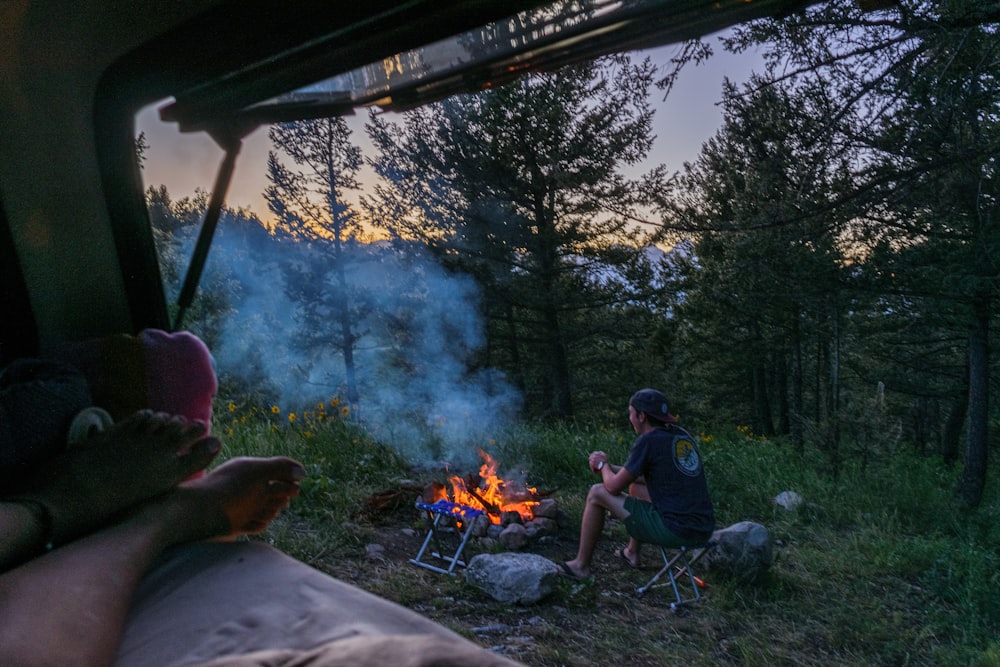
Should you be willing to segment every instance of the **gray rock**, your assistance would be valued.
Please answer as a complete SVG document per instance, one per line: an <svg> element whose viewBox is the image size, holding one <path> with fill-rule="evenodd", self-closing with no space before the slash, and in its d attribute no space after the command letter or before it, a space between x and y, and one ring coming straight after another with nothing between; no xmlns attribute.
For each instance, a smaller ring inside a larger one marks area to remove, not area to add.
<svg viewBox="0 0 1000 667"><path fill-rule="evenodd" d="M551 593L553 589L553 583L559 575L558 566L548 559L536 554L506 552L498 554L479 554L471 559L464 571L466 582L482 590L496 600L505 603L529 604L537 602Z"/></svg>
<svg viewBox="0 0 1000 667"><path fill-rule="evenodd" d="M540 535L552 535L558 532L558 525L554 519L543 517L536 517L526 523L526 527L534 527L536 533Z"/></svg>
<svg viewBox="0 0 1000 667"><path fill-rule="evenodd" d="M491 523L489 517L485 514L479 514L474 518L470 529L472 537L481 538L486 536Z"/></svg>
<svg viewBox="0 0 1000 667"><path fill-rule="evenodd" d="M558 515L558 506L555 500L551 498L544 498L536 505L531 509L535 518L545 518L556 519Z"/></svg>
<svg viewBox="0 0 1000 667"><path fill-rule="evenodd" d="M528 541L528 537L526 529L522 524L512 523L502 530L498 537L499 542L508 550L515 551L524 547Z"/></svg>
<svg viewBox="0 0 1000 667"><path fill-rule="evenodd" d="M778 506L790 511L797 509L802 504L804 500L801 495L793 491L783 491L776 496L773 500L773 503Z"/></svg>
<svg viewBox="0 0 1000 667"><path fill-rule="evenodd" d="M774 562L774 538L765 526L749 521L744 521L716 531L713 535L713 539L718 545L702 559L713 570L724 572L744 581L754 581L766 572Z"/></svg>

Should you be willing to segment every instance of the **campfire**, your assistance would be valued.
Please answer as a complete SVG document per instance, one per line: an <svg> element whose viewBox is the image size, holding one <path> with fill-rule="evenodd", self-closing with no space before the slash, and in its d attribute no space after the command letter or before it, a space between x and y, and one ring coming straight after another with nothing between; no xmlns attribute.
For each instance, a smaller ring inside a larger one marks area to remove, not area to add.
<svg viewBox="0 0 1000 667"><path fill-rule="evenodd" d="M432 503L441 500L448 500L459 505L485 511L491 522L499 526L510 513L516 513L524 523L534 518L534 508L538 506L540 499L537 489L513 480L505 480L498 476L498 462L481 448L479 454L483 461L478 474L470 474L463 478L452 474L447 478L451 486L451 498L443 485L432 485L427 501Z"/></svg>
<svg viewBox="0 0 1000 667"><path fill-rule="evenodd" d="M517 479L505 479L499 476L499 463L485 451L479 450L483 462L478 472L461 476L446 469L445 482L437 481L423 483L403 480L399 488L381 492L369 498L364 514L371 520L391 510L409 505L426 514L433 524L416 559L410 561L422 566L451 573L456 564L465 565L458 557L469 540L485 550L504 549L510 551L520 550L535 540L542 540L557 533L562 515L551 495L553 491L539 491ZM460 535L461 542L455 555L449 556L441 551L429 552L434 534L450 533ZM429 565L422 560L425 554L441 559L450 564L447 570ZM415 490L418 494L415 503L412 494Z"/></svg>
<svg viewBox="0 0 1000 667"><path fill-rule="evenodd" d="M411 562L422 567L451 574L457 565L466 565L459 557L471 538L484 549L492 550L498 547L510 551L522 549L531 541L555 534L558 529L558 509L553 499L520 481L500 478L498 462L483 450L478 451L483 462L478 473L461 476L448 474L448 485L438 482L427 484L415 505L419 510L427 512L432 521L430 529L418 554ZM444 532L452 532L459 538L457 550L451 556L442 550L430 552L431 556L448 563L447 570L423 560L432 542Z"/></svg>

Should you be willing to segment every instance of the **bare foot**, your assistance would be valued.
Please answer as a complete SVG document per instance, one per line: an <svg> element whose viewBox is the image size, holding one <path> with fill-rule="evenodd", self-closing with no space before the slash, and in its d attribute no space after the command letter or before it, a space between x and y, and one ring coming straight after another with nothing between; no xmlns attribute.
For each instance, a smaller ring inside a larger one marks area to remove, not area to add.
<svg viewBox="0 0 1000 667"><path fill-rule="evenodd" d="M627 545L614 551L615 556L625 561L630 568L637 569L640 567L640 561L638 553L631 552Z"/></svg>
<svg viewBox="0 0 1000 667"><path fill-rule="evenodd" d="M167 545L213 538L233 537L244 534L255 534L263 531L300 491L299 482L306 472L300 463L285 457L267 458L237 458L229 460L202 477L184 482L173 491L138 511L143 521L157 523L163 528Z"/></svg>
<svg viewBox="0 0 1000 667"><path fill-rule="evenodd" d="M591 574L589 566L584 566L579 563L577 559L573 559L562 564L560 567L566 575L576 579L587 579Z"/></svg>
<svg viewBox="0 0 1000 667"><path fill-rule="evenodd" d="M134 505L167 492L195 473L205 468L222 448L217 438L205 437L206 428L203 424L188 421L182 417L147 411L140 411L100 434L66 451L35 479L22 496L37 500L48 508L53 520L53 541L59 544L91 531Z"/></svg>

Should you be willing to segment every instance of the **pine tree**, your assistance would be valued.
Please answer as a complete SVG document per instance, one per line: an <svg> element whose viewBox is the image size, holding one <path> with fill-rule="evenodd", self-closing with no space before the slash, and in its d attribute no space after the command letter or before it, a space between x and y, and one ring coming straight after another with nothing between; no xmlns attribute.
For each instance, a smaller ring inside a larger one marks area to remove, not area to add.
<svg viewBox="0 0 1000 667"><path fill-rule="evenodd" d="M355 358L356 328L361 311L353 301L357 288L347 280L348 264L358 260L357 244L362 228L356 212L345 196L359 188L358 177L362 162L360 148L350 143L350 128L342 118L326 118L273 125L269 131L269 137L276 148L289 158L298 169L287 167L273 150L269 155L266 174L270 183L264 194L270 211L277 216L276 233L309 244L315 252L303 252L300 258L286 266L286 292L299 304L303 335L297 339L297 346L308 349L321 349L332 344L343 356L347 402L356 410L359 398Z"/></svg>
<svg viewBox="0 0 1000 667"><path fill-rule="evenodd" d="M655 69L647 62L635 64L623 56L552 73L533 75L476 95L460 97L406 115L403 127L373 117L368 129L379 155L373 166L384 181L370 201L374 220L397 238L422 240L444 263L474 275L485 291L490 330L489 361L509 370L528 395L537 413L565 417L573 413L575 355L588 353L595 341L626 329L607 320L617 306L647 300L649 288L623 278L644 264L641 235L631 227L626 214L636 204L637 185L620 174L622 167L642 161L652 143L648 91Z"/></svg>

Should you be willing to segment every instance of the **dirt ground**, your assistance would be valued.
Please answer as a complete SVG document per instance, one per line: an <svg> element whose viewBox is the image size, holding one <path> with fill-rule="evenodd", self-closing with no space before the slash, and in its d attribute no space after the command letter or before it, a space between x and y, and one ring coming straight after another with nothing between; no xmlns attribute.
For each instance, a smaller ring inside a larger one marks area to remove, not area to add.
<svg viewBox="0 0 1000 667"><path fill-rule="evenodd" d="M674 613L668 605L673 596L669 589L657 589L640 598L635 591L655 574L661 564L659 552L647 546L640 569L634 569L612 552L625 543L624 528L614 520L609 521L594 557L594 575L582 583L560 576L551 595L532 605L511 605L498 602L466 583L459 567L453 577L411 564L427 533L419 526L412 506L382 513L371 524L358 524L358 547L345 557L325 559L311 564L339 578L419 612L497 652L530 665L663 665L666 650L675 658L680 658L675 646L668 648L672 635L698 625L697 634L714 633L695 609L708 599L709 589L703 601ZM577 545L577 527L561 526L558 534L534 540L521 551L542 555L557 564L574 556ZM471 539L462 557L467 561L482 551ZM638 628L645 644L630 643ZM702 658L704 649L692 647ZM716 645L724 652L724 641Z"/></svg>

